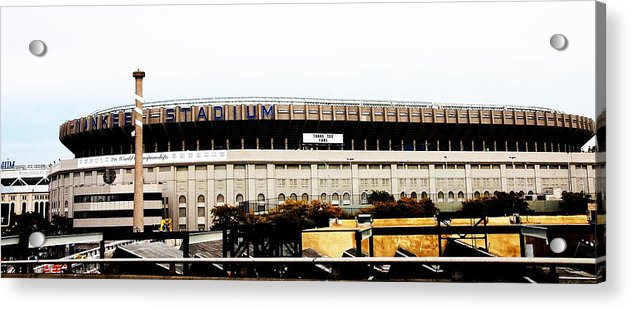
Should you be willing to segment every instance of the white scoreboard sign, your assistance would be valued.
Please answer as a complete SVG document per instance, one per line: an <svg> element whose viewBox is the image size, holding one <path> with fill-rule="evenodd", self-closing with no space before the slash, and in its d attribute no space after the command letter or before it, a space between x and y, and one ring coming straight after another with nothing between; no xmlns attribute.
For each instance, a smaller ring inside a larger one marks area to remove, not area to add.
<svg viewBox="0 0 631 309"><path fill-rule="evenodd" d="M343 134L318 133L303 133L303 143L308 144L343 144Z"/></svg>

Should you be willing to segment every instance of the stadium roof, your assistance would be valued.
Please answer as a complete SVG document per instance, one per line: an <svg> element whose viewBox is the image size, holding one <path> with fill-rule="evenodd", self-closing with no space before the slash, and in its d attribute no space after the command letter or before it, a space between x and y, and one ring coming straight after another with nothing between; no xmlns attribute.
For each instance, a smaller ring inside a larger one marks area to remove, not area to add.
<svg viewBox="0 0 631 309"><path fill-rule="evenodd" d="M147 102L142 107L147 108L172 107L178 106L181 107L198 105L245 104L268 104L313 105L346 106L389 107L416 107L440 109L492 110L505 110L522 111L541 112L564 113L560 111L548 108L529 106L478 104L438 103L419 101L374 100L336 99L302 98L290 97L219 97L215 98L205 98L181 99ZM119 111L133 110L134 104L127 104L99 110L90 115L94 115Z"/></svg>

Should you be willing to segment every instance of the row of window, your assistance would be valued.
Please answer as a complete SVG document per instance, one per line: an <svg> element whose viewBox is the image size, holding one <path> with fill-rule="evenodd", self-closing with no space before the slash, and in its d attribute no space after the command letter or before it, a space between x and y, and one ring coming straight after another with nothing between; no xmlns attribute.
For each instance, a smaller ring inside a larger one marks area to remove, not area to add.
<svg viewBox="0 0 631 309"><path fill-rule="evenodd" d="M280 164L274 166L278 170L310 170L310 165L304 164L292 164L288 165ZM391 169L391 164L357 164L358 169L362 170L366 169L377 170L387 170ZM320 170L328 169L329 170L347 170L350 168L348 164L318 164L317 168ZM429 169L429 164L398 164L397 167L400 171L402 169L415 170L419 169L424 170ZM465 164L449 164L447 161L442 164L438 163L434 164L435 169L455 169L460 170L465 168ZM470 164L471 169L500 169L500 164L477 164ZM540 169L553 169L568 170L568 164L540 164ZM532 164L519 163L514 165L514 169L534 169L536 165ZM587 169L592 164L579 164L575 165L575 169ZM195 168L198 171L206 170L207 165L196 165ZM226 170L226 165L214 165L215 170ZM159 167L159 172L171 172L170 167ZM178 166L176 171L188 171L188 167L184 166ZM81 177L81 172L74 172L72 177L77 178ZM97 178L100 179L103 175L103 171L97 171ZM266 169L266 165L256 165L256 169ZM36 196L36 199L48 199L46 194L41 196ZM154 169L152 166L145 169L149 173L153 173ZM513 164L505 164L507 169L513 169ZM125 169L125 173L131 174L134 169ZM69 174L64 174L62 178L69 178ZM53 181L57 180L62 177L54 176ZM85 177L91 177L90 172L88 172ZM26 195L22 195L22 199L26 201ZM240 169L235 164L235 171Z"/></svg>
<svg viewBox="0 0 631 309"><path fill-rule="evenodd" d="M78 195L74 196L74 203L88 203L107 202L134 201L134 193L119 193L117 194L106 194L84 195ZM161 193L144 193L142 198L146 201L152 200L153 201L161 201L162 197Z"/></svg>
<svg viewBox="0 0 631 309"><path fill-rule="evenodd" d="M34 212L36 213L45 215L47 212L50 204L46 201L47 202L36 202L32 205L34 205ZM27 212L27 204L26 202L22 202L21 207L21 214L23 214ZM10 211L11 213L15 213L15 203L11 202L9 206L10 206Z"/></svg>
<svg viewBox="0 0 631 309"><path fill-rule="evenodd" d="M13 201L15 201L17 195L13 195L3 194L2 196L2 200L5 201L8 197L8 200ZM48 195L47 194L45 195L35 195L33 196L33 200L46 200L48 199ZM28 195L20 195L20 199L23 201L29 200L28 199Z"/></svg>
<svg viewBox="0 0 631 309"><path fill-rule="evenodd" d="M351 196L347 191L341 195L337 193L329 195L322 193L319 197L319 201L329 201L333 205L341 205L339 204L349 205L351 200ZM465 200L465 194L463 191L455 192L451 191L447 192L439 191L436 195L436 202L453 202L457 201L461 202ZM284 193L280 193L277 197L276 204L283 204L286 200L300 201L309 201L310 197L308 193L304 193L299 196L295 193L291 193L288 198ZM428 193L424 191L419 194L413 190L410 194L403 191L399 194L399 198L408 197L414 199L425 199L429 197ZM179 217L186 217L187 199L183 194L179 198ZM197 202L198 212L198 217L203 217L205 213L205 197L199 194ZM255 204L264 205L268 202L264 194L258 194ZM492 194L488 191L481 192L476 190L472 197L477 198L484 196L488 197ZM235 198L236 204L239 205L250 201L245 201L243 194L237 194ZM368 204L368 192L363 192L360 196L360 204ZM225 198L223 194L217 194L216 205L221 205L225 204ZM528 194L532 195L534 191L529 191ZM518 193L524 195L523 190Z"/></svg>
<svg viewBox="0 0 631 309"><path fill-rule="evenodd" d="M93 211L74 211L74 218L77 219L103 218L124 218L133 217L133 210L105 210L97 211L91 210ZM144 209L144 217L162 217L163 214L162 209Z"/></svg>

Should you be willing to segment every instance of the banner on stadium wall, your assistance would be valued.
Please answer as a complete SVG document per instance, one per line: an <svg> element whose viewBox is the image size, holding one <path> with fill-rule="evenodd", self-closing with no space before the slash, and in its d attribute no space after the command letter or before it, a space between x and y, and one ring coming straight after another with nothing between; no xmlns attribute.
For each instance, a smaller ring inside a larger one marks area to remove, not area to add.
<svg viewBox="0 0 631 309"><path fill-rule="evenodd" d="M320 133L303 133L303 144L343 144L343 134Z"/></svg>
<svg viewBox="0 0 631 309"><path fill-rule="evenodd" d="M211 151L185 151L173 152L151 153L143 154L143 165L166 164L189 163L216 161L225 161L227 158L227 150L213 150ZM80 168L103 167L129 165L134 165L135 155L133 154L126 154L122 155L114 155L94 157L84 158L77 159L77 167Z"/></svg>

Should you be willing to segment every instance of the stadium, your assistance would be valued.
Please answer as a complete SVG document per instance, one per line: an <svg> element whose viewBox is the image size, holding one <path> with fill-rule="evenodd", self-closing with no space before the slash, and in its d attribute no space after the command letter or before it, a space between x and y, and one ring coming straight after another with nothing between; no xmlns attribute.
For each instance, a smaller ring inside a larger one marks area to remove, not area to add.
<svg viewBox="0 0 631 309"><path fill-rule="evenodd" d="M145 103L143 108L144 220L146 228L157 225L162 218L172 218L175 230L191 231L211 229L211 208L221 204L242 205L252 211L263 212L287 200L323 200L337 206L355 209L367 206L367 194L374 190L384 190L398 197L431 198L441 210L456 210L462 201L499 191L521 193L533 200L558 196L563 191L595 193L597 183L595 154L581 149L596 133L593 119L546 108L517 106L448 104L405 101L323 99L279 97L232 97L228 98L182 99ZM118 229L132 227L134 164L134 105L107 108L60 124L59 140L75 155L75 159L61 160L50 168L50 213L72 217L76 229Z"/></svg>

